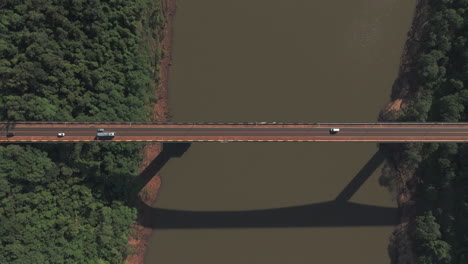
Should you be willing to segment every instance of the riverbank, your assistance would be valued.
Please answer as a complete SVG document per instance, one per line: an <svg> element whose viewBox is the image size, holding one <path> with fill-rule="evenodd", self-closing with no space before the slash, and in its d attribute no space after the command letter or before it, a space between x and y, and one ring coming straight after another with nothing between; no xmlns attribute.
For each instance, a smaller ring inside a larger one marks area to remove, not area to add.
<svg viewBox="0 0 468 264"><path fill-rule="evenodd" d="M151 116L149 121L156 121L163 122L169 120L168 95L168 89L169 73L172 56L172 40L173 36L172 25L176 7L176 0L161 0L162 6L162 10L164 21L164 32L154 32L157 34L163 34L161 42L156 47L150 47L153 51L151 57L155 59L155 52L160 52L162 56L160 60L160 64L151 69L152 73L159 71L158 76L158 80L153 80L152 85L156 94L157 99ZM152 233L152 229L135 223L132 227L132 232L128 244L132 247L133 254L127 257L126 263L131 264L143 264L147 248L147 241ZM156 201L161 182L160 176L156 173L138 194L139 204L138 208L139 220L143 217L141 210L141 203L151 206ZM150 143L144 149L144 158L140 165L139 170L141 173L162 151L162 143Z"/></svg>
<svg viewBox="0 0 468 264"><path fill-rule="evenodd" d="M416 217L414 204L415 184L415 169L407 166L404 152L408 144L381 144L380 148L387 157L387 163L382 171L381 182L397 192L397 202L399 210L399 223L395 229L390 239L390 243L388 249L392 264L415 263L415 256L413 250L413 245L409 233L410 228ZM379 114L379 121L388 122L397 121L403 114L409 103L409 99L417 95L421 92L419 86L416 67L422 51L422 40L427 31L429 15L429 5L428 0L417 0L415 12L411 28L408 33L408 37L403 50L398 76L392 87L391 96L391 101L383 108Z"/></svg>

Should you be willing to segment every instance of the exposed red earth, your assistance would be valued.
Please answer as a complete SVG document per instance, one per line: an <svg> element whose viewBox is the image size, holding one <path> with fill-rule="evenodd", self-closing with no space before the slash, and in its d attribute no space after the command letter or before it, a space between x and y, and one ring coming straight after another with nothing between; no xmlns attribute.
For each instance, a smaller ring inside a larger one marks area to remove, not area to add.
<svg viewBox="0 0 468 264"><path fill-rule="evenodd" d="M401 58L398 76L392 87L391 100L387 106L383 108L379 116L379 121L389 122L398 120L401 115L405 113L406 109L411 106L411 98L418 98L422 90L421 84L418 77L418 62L422 54L425 41L431 16L431 8L430 1L426 0L417 0L414 15L410 31L409 30ZM395 188L397 195L396 201L398 205L400 222L395 229L391 237L388 250L392 263L401 264L416 263L416 257L413 251L414 247L414 242L411 237L411 227L414 223L416 215L415 200L415 194L417 183L419 180L415 175L415 171L406 167L406 162L404 153L406 147L402 144L385 144L380 147L384 152L388 153L388 165L394 175L395 181Z"/></svg>
<svg viewBox="0 0 468 264"><path fill-rule="evenodd" d="M153 115L149 121L157 121L162 122L166 121L169 116L168 101L168 88L169 72L172 56L172 42L173 34L172 25L173 19L176 9L176 0L162 0L162 9L165 22L164 28L165 28L164 36L159 47L151 47L164 51L160 64L159 71L159 83L152 82L158 99L154 107ZM139 193L140 203L138 215L139 221L146 217L143 213L143 209L145 205L150 206L155 203L161 183L161 179L159 175L144 169L162 152L162 143L150 143L144 149L144 159L139 167L140 174L145 173L153 174L147 176L152 177ZM129 238L129 244L132 248L133 254L128 256L125 262L129 264L143 264L147 248L147 242L152 233L152 229L135 223L132 228L132 232ZM140 175L141 178L147 175Z"/></svg>

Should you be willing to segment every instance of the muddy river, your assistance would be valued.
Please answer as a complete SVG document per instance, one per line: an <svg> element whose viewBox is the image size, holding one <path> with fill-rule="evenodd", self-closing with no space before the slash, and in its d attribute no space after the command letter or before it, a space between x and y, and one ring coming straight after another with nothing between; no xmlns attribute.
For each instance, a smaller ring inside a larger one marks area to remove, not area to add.
<svg viewBox="0 0 468 264"><path fill-rule="evenodd" d="M379 109L388 101L392 83L396 78L400 58L415 6L415 0L338 0L334 1L316 0L179 0L174 23L174 53L170 79L170 110L174 121L233 122L237 121L376 122ZM261 263L275 264L294 263L390 263L387 251L388 240L397 217L393 195L377 183L382 160L374 143L193 143L181 158L172 158L161 170L162 186L155 207L160 209L161 224L156 225L145 260L145 264L192 263L208 264Z"/></svg>

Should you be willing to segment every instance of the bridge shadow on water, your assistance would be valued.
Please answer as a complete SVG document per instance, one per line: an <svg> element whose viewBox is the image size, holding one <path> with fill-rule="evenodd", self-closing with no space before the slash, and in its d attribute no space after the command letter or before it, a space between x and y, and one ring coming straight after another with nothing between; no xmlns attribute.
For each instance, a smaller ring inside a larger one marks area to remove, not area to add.
<svg viewBox="0 0 468 264"><path fill-rule="evenodd" d="M156 229L186 229L209 228L250 228L301 227L329 227L352 226L388 226L397 224L397 208L374 206L354 203L349 201L352 196L372 174L384 160L382 153L376 152L344 189L338 194L336 200L299 206L269 209L238 211L196 211L153 208L140 201L140 210L138 220L141 225ZM189 147L172 143L164 145L167 152L161 157L157 157L143 173L141 185L152 178L144 173L154 175L173 157L180 157Z"/></svg>
<svg viewBox="0 0 468 264"><path fill-rule="evenodd" d="M137 180L137 190L141 190L167 163L170 159L175 158L179 158L190 148L191 144L189 143L163 143L163 149L159 155L141 172Z"/></svg>

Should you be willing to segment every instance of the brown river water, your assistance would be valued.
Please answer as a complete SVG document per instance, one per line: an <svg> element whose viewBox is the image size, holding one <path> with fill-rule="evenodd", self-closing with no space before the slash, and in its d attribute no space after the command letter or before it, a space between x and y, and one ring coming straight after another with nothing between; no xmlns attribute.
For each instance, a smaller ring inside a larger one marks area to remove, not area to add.
<svg viewBox="0 0 468 264"><path fill-rule="evenodd" d="M378 110L388 101L392 83L396 78L400 58L415 6L415 0L235 0L178 0L174 26L173 60L170 78L170 110L174 121L222 122L253 121L332 122L376 122ZM156 228L149 242L145 263L169 264L190 263L210 264L259 263L277 264L292 263L389 263L387 246L396 218L396 204L390 192L377 183L383 159L374 143L198 143L191 145L182 157L170 159L161 170L162 184L155 208L161 208Z"/></svg>

